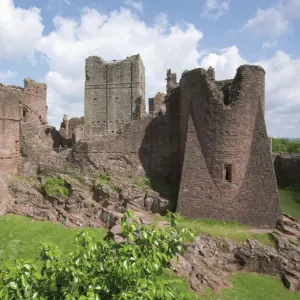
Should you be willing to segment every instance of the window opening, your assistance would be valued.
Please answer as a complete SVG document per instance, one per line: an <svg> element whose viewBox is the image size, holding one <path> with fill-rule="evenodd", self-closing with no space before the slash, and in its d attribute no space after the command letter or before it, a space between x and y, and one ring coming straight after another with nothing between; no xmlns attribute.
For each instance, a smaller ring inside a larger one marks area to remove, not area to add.
<svg viewBox="0 0 300 300"><path fill-rule="evenodd" d="M23 121L26 122L27 122L27 112L24 108L23 110Z"/></svg>
<svg viewBox="0 0 300 300"><path fill-rule="evenodd" d="M232 182L232 166L229 164L225 164L224 167L224 180L227 182Z"/></svg>

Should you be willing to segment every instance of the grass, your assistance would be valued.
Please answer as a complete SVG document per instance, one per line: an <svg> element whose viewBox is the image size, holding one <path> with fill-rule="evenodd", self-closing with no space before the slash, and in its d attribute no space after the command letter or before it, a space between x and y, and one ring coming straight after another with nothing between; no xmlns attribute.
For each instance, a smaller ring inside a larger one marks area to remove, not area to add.
<svg viewBox="0 0 300 300"><path fill-rule="evenodd" d="M96 176L95 177L95 182L100 182L98 183L109 185L110 179L110 175L106 173L102 172L104 173L101 173Z"/></svg>
<svg viewBox="0 0 300 300"><path fill-rule="evenodd" d="M204 295L199 295L193 292L189 287L185 278L176 277L170 270L166 270L161 278L165 280L175 280L174 283L181 292L188 292L196 298L194 299L205 300L275 300L300 300L300 294L294 293L285 288L280 280L274 277L264 275L260 275L252 273L246 273L242 272L234 274L229 277L229 283L232 287L223 289L219 292L216 292L209 288L204 288Z"/></svg>
<svg viewBox="0 0 300 300"><path fill-rule="evenodd" d="M46 221L36 221L26 217L13 215L7 215L0 218L0 226L1 230L0 239L0 260L5 260L26 259L35 260L40 253L38 247L41 242L48 242L58 246L62 249L63 252L67 253L71 252L74 246L73 244L75 234L76 234L82 229L70 229L57 224ZM93 233L97 239L101 239L106 235L106 231L101 228L88 228L87 230Z"/></svg>
<svg viewBox="0 0 300 300"><path fill-rule="evenodd" d="M290 187L283 189L279 189L279 193L282 211L295 218L299 220L300 220L300 193L299 189L298 189Z"/></svg>
<svg viewBox="0 0 300 300"><path fill-rule="evenodd" d="M107 186L111 188L114 192L117 192L117 188L110 182L111 180L110 175L107 173L103 172L101 173L96 175L93 179L93 188L98 187L98 185L103 186Z"/></svg>
<svg viewBox="0 0 300 300"><path fill-rule="evenodd" d="M268 233L257 233L253 232L251 227L233 222L223 222L212 220L203 220L205 219L193 220L181 218L183 220L179 220L177 225L178 229L187 228L192 229L196 236L202 233L207 233L213 237L226 238L230 239L237 242L243 242L249 239L255 239L265 244L269 245L274 246L274 242ZM164 218L160 216L155 216L155 221L160 221Z"/></svg>
<svg viewBox="0 0 300 300"><path fill-rule="evenodd" d="M41 184L41 189L42 193L46 196L52 196L65 197L69 197L71 193L71 187L62 179L54 177L46 177L46 178L42 185Z"/></svg>
<svg viewBox="0 0 300 300"><path fill-rule="evenodd" d="M300 300L300 294L294 293L285 288L279 279L270 276L254 274L244 273L238 273L230 276L229 281L233 288L224 288L221 292L217 293L207 289L204 295L199 297L199 299L208 300L275 300Z"/></svg>
<svg viewBox="0 0 300 300"><path fill-rule="evenodd" d="M140 177L136 177L134 181L135 181L135 185L140 188L140 189L144 191L145 190L149 188L150 186L150 179L145 177L139 176Z"/></svg>
<svg viewBox="0 0 300 300"><path fill-rule="evenodd" d="M81 183L84 183L84 179L81 175L74 173L69 173L68 176L73 179L76 180Z"/></svg>
<svg viewBox="0 0 300 300"><path fill-rule="evenodd" d="M1 230L0 241L0 258L4 260L25 259L36 260L39 254L38 244L43 241L55 244L65 253L71 252L73 248L74 235L82 230L65 228L63 226L46 221L35 221L27 217L12 215L7 215L0 218L0 226ZM267 276L244 273L235 274L228 279L234 288L227 288L218 293L207 288L202 296L194 293L189 287L185 278L178 278L170 270L166 270L161 278L165 280L175 280L174 283L180 291L187 292L195 296L195 299L212 300L229 300L233 299L242 300L280 300L284 299L291 300L300 300L300 295L291 292L284 288L280 280ZM97 240L103 239L106 234L105 230L101 228L88 228L87 230L93 234Z"/></svg>

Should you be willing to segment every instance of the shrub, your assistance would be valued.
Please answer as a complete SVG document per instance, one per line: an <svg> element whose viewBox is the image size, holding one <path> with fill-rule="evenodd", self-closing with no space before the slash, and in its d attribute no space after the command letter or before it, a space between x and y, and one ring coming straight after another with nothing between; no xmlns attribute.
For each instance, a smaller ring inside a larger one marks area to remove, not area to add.
<svg viewBox="0 0 300 300"><path fill-rule="evenodd" d="M277 139L279 138L269 138L271 139L272 147L272 152L292 153L300 153L300 140L292 140L283 138Z"/></svg>
<svg viewBox="0 0 300 300"><path fill-rule="evenodd" d="M182 73L182 76L186 74L188 71L186 68Z"/></svg>
<svg viewBox="0 0 300 300"><path fill-rule="evenodd" d="M123 216L121 224L123 241L119 243L107 236L104 241L97 242L84 231L77 236L75 251L65 256L58 248L48 244L42 244L40 258L42 262L41 272L31 263L19 261L15 264L3 267L0 276L0 299L51 299L55 300L62 299L87 299L91 300L136 299L191 299L192 296L178 291L174 282L163 280L158 277L169 265L170 259L176 257L177 253L183 250L185 240L191 237L192 233L185 228L178 232L174 227L176 223L176 215L168 214L172 226L155 227L155 225L142 225L139 220L133 217L132 212L128 212Z"/></svg>
<svg viewBox="0 0 300 300"><path fill-rule="evenodd" d="M71 189L70 185L63 180L55 177L47 177L45 181L41 186L41 190L44 195L47 196L52 196L65 197L69 197L71 193Z"/></svg>

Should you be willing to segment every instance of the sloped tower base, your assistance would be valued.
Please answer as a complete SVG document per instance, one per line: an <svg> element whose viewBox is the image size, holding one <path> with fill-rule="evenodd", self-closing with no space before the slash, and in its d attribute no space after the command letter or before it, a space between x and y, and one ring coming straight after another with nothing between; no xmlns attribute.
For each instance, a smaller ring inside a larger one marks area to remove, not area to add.
<svg viewBox="0 0 300 300"><path fill-rule="evenodd" d="M233 81L215 81L204 69L197 69L189 72L182 79L180 83L181 119L181 155L183 164L177 211L187 218L195 218L214 219L224 221L235 221L259 227L275 227L277 222L282 218L279 201L276 179L271 158L271 153L264 118L264 70L256 66L240 66Z"/></svg>

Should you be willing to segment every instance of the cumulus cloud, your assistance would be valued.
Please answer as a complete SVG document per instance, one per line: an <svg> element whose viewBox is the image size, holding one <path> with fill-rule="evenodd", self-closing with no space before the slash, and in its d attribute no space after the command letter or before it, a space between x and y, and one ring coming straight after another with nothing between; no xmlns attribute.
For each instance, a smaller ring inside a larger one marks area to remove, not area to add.
<svg viewBox="0 0 300 300"><path fill-rule="evenodd" d="M146 68L146 83L147 97L152 96L159 91L165 91L165 83L166 70L171 67L180 74L184 69L196 67L200 54L197 50L197 46L202 37L202 33L191 24L168 26L166 15L159 15L152 26L147 25L128 9L122 8L118 11L114 11L108 14L102 14L94 9L84 8L79 21L58 17L54 19L55 30L40 39L35 48L44 55L49 66L49 71L45 78L48 85L49 119L58 125L64 112L72 116L78 116L83 115L85 68L85 58L91 55L101 56L104 60L123 59L134 54L140 53Z"/></svg>
<svg viewBox="0 0 300 300"><path fill-rule="evenodd" d="M206 54L201 60L201 66L207 67L211 66L215 68L216 75L216 79L220 80L224 79L233 78L236 72L237 67L243 64L252 64L261 65L266 70L266 119L269 135L273 133L277 136L290 137L299 137L300 127L300 59L292 59L289 55L282 51L277 51L274 56L269 59L260 61L254 61L250 62L243 59L237 47L233 46L214 53Z"/></svg>
<svg viewBox="0 0 300 300"><path fill-rule="evenodd" d="M215 19L215 20L219 18L228 12L230 8L230 0L206 0L204 10L202 14L204 16L206 16Z"/></svg>
<svg viewBox="0 0 300 300"><path fill-rule="evenodd" d="M247 30L251 30L255 37L266 36L278 37L292 30L292 25L291 20L300 18L300 0L278 0L274 6L263 9L258 9L255 16L247 21L243 26L241 30L243 31Z"/></svg>
<svg viewBox="0 0 300 300"><path fill-rule="evenodd" d="M1 16L0 21L0 58L15 57L21 57L25 56L31 60L34 60L34 51L33 51L36 41L40 39L43 31L42 21L39 9L34 7L26 9L15 7L13 0L0 0L0 7Z"/></svg>
<svg viewBox="0 0 300 300"><path fill-rule="evenodd" d="M13 71L11 71L10 69L5 72L1 72L0 70L0 82L4 82L8 79L9 79L13 78L17 76L17 73Z"/></svg>
<svg viewBox="0 0 300 300"><path fill-rule="evenodd" d="M143 13L143 3L141 1L131 0L125 0L124 4L135 9L136 10L142 13Z"/></svg>
<svg viewBox="0 0 300 300"><path fill-rule="evenodd" d="M83 115L84 98L85 58L91 55L101 56L104 60L122 59L134 54L140 53L146 69L146 99L160 91L165 91L165 80L166 70L170 68L177 73L179 78L182 70L196 68L200 66L207 68L212 65L215 69L217 79L225 79L234 77L237 67L246 63L262 65L266 71L266 118L269 134L273 133L277 136L287 136L291 137L299 135L300 127L300 59L295 59L282 51L276 52L271 58L260 61L247 61L240 53L238 47L233 46L217 51L207 51L198 49L203 35L193 24L170 25L166 14L160 14L156 16L151 26L144 22L128 8L122 8L106 14L101 13L95 9L84 8L78 20L59 17L54 18L54 30L43 36L40 12L34 8L28 10L16 8L11 0L1 0L0 39L1 44L0 57L16 55L32 55L34 47L44 58L50 69L44 78L48 85L49 123L57 126L61 122L63 114L67 113L70 117ZM5 81L17 74L9 70L0 72L0 81ZM296 14L290 6L284 6L288 1L281 1L277 8L285 8L285 14ZM15 18L15 24L19 24L16 32L9 35L11 24L8 17ZM33 25L37 28L35 32L28 29ZM22 40L23 36L19 35L21 31L26 38ZM270 39L270 45L275 40Z"/></svg>

